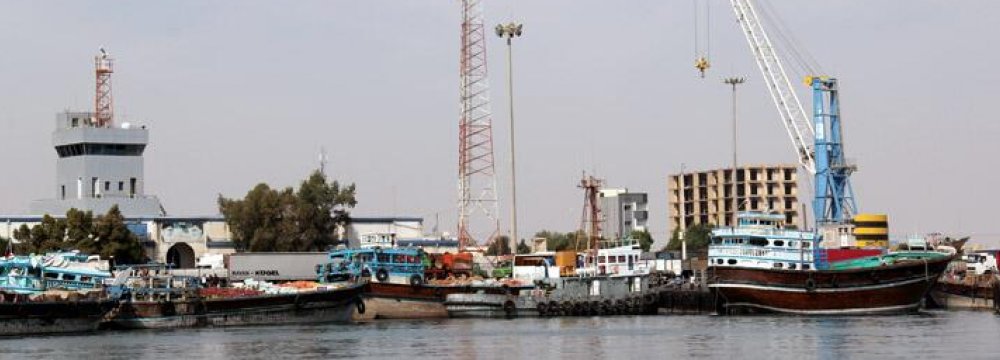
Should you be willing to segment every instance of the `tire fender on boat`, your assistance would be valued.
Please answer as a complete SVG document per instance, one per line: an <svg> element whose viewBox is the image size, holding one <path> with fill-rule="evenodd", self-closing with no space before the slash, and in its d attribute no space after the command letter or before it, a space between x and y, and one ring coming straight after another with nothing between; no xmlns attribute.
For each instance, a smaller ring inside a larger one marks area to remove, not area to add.
<svg viewBox="0 0 1000 360"><path fill-rule="evenodd" d="M513 316L515 311L516 311L516 307L514 301L510 300L506 300L503 304L502 306L504 313L508 316Z"/></svg>
<svg viewBox="0 0 1000 360"><path fill-rule="evenodd" d="M816 281L811 277L810 277L806 280L805 285L805 289L810 292L815 290L816 288Z"/></svg>
<svg viewBox="0 0 1000 360"><path fill-rule="evenodd" d="M355 304L358 314L364 314L366 311L366 307L364 302L362 298L358 296L355 300Z"/></svg>
<svg viewBox="0 0 1000 360"><path fill-rule="evenodd" d="M544 302L539 302L536 306L540 316L546 316L548 308L547 304L543 301Z"/></svg>

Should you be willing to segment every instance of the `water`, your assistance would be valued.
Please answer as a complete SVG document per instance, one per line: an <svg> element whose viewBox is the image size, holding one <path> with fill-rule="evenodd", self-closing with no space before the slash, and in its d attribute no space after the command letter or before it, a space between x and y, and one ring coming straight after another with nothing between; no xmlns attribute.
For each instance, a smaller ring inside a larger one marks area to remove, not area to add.
<svg viewBox="0 0 1000 360"><path fill-rule="evenodd" d="M550 358L603 359L724 358L804 359L875 358L938 359L1000 359L1000 316L985 312L929 312L908 316L818 318L755 316L750 317L682 316L610 317L497 320L455 319L427 321L380 321L366 324L151 331L106 332L83 335L36 337L0 340L0 358L119 359L280 359L388 358L397 360L466 358L545 359Z"/></svg>

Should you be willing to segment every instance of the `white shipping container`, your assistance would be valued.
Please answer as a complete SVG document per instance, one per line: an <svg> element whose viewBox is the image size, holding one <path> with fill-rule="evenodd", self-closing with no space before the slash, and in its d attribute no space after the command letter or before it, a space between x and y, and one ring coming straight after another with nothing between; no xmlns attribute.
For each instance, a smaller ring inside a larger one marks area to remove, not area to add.
<svg viewBox="0 0 1000 360"><path fill-rule="evenodd" d="M241 281L250 278L257 280L278 281L317 280L316 265L327 263L328 253L324 252L289 252L279 253L237 253L226 255L226 266L229 271L229 282Z"/></svg>

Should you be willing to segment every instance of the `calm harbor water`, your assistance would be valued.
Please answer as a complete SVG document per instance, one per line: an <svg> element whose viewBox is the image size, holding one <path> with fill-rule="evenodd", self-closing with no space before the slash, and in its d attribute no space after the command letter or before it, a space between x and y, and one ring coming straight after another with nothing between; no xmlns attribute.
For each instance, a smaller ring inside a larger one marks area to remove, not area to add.
<svg viewBox="0 0 1000 360"><path fill-rule="evenodd" d="M666 316L492 320L382 321L363 324L151 331L107 332L82 335L20 338L0 340L0 358L119 359L189 359L368 358L391 358L399 360L465 358L545 359L550 358L658 359L667 358L857 358L1000 359L1000 317L987 312L928 312L911 316L814 318L761 316L743 317L696 316Z"/></svg>

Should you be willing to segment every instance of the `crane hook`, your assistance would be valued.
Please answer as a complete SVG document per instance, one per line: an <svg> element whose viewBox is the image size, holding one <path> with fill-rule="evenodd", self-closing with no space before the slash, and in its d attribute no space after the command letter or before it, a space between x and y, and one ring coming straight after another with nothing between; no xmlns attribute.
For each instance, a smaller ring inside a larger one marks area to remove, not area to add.
<svg viewBox="0 0 1000 360"><path fill-rule="evenodd" d="M706 70L710 68L710 64L707 58L703 56L697 59L694 67L700 71L701 78L704 78Z"/></svg>

